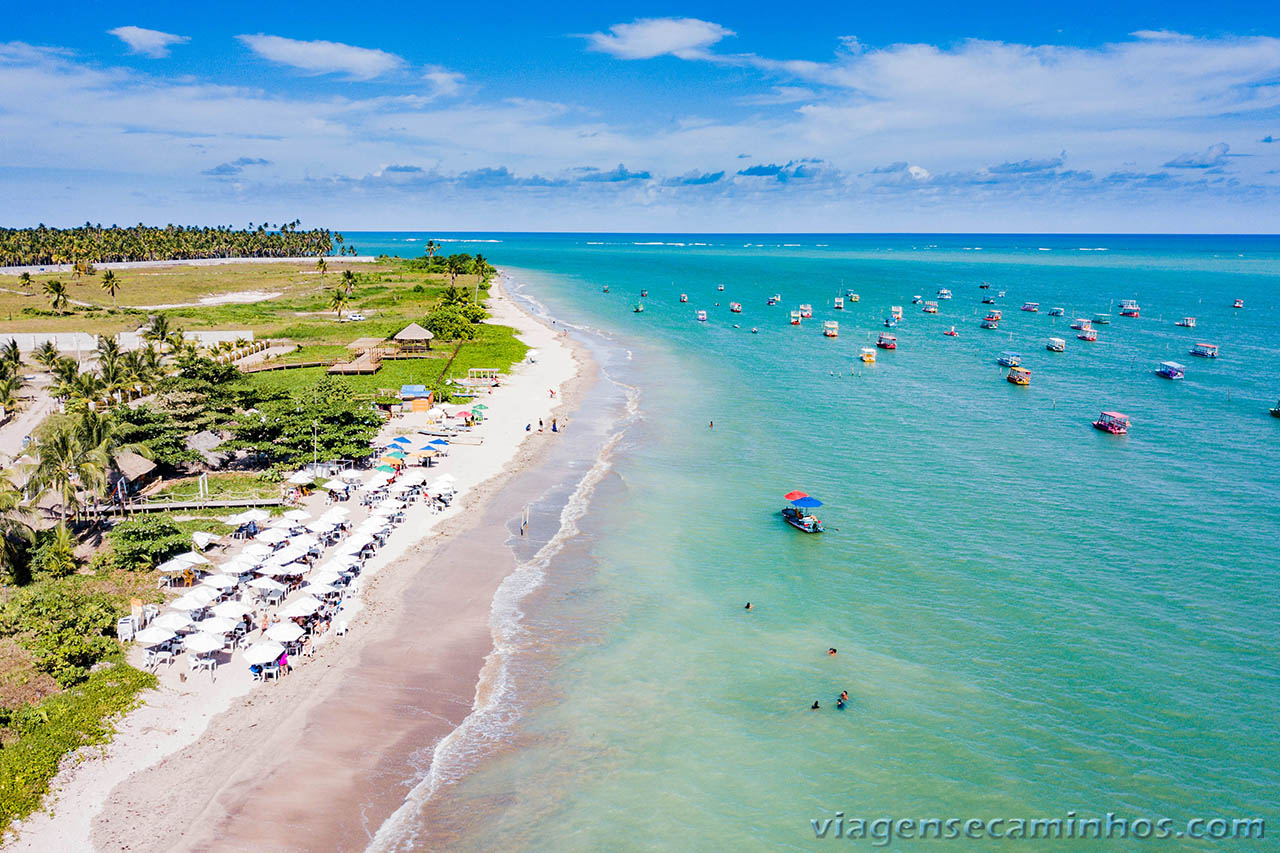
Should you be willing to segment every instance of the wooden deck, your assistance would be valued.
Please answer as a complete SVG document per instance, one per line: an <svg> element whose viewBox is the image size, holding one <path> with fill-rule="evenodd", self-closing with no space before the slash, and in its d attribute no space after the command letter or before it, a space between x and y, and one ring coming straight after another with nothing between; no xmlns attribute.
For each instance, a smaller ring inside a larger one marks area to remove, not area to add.
<svg viewBox="0 0 1280 853"><path fill-rule="evenodd" d="M125 504L103 504L93 508L98 515L113 515L148 512L218 508L245 508L261 506L278 506L284 503L281 497L262 498L214 499L183 501L155 501L144 499L131 501Z"/></svg>

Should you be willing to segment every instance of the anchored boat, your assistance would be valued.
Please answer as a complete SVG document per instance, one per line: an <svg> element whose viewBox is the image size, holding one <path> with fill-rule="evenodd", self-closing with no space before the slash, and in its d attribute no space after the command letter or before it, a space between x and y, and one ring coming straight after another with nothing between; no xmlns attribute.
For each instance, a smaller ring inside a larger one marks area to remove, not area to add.
<svg viewBox="0 0 1280 853"><path fill-rule="evenodd" d="M953 298L952 291L945 288L940 288L937 293L938 298L944 300L948 300Z"/></svg>
<svg viewBox="0 0 1280 853"><path fill-rule="evenodd" d="M1196 343L1190 353L1190 355L1207 358L1218 358L1218 346L1206 343Z"/></svg>
<svg viewBox="0 0 1280 853"><path fill-rule="evenodd" d="M995 297L987 295L982 298L982 304L992 305L996 303Z"/></svg>
<svg viewBox="0 0 1280 853"><path fill-rule="evenodd" d="M801 316L805 319L810 319L813 315L812 305L808 304L801 304L799 308Z"/></svg>
<svg viewBox="0 0 1280 853"><path fill-rule="evenodd" d="M801 325L802 316L800 311L796 310L790 311L790 325Z"/></svg>
<svg viewBox="0 0 1280 853"><path fill-rule="evenodd" d="M1128 416L1121 413L1104 411L1100 415L1098 419L1093 422L1093 426L1097 429L1115 435L1126 435L1131 424Z"/></svg>
<svg viewBox="0 0 1280 853"><path fill-rule="evenodd" d="M707 312L704 310L698 310L696 313L696 317L697 321L702 322L706 322L707 318Z"/></svg>
<svg viewBox="0 0 1280 853"><path fill-rule="evenodd" d="M1094 315L1092 322L1101 325L1105 325L1111 322L1110 314L1104 313Z"/></svg>
<svg viewBox="0 0 1280 853"><path fill-rule="evenodd" d="M1097 339L1097 331L1092 328L1087 328L1079 332L1077 338L1083 341L1090 342L1095 342Z"/></svg>
<svg viewBox="0 0 1280 853"><path fill-rule="evenodd" d="M679 299L679 303L688 303L688 298L687 294L681 293Z"/></svg>
<svg viewBox="0 0 1280 853"><path fill-rule="evenodd" d="M861 347L859 358L862 362L868 364L874 364L876 361L876 356L875 349L871 347Z"/></svg>
<svg viewBox="0 0 1280 853"><path fill-rule="evenodd" d="M860 298L859 294L851 290L846 290L846 297L850 302L855 303L860 301Z"/></svg>
<svg viewBox="0 0 1280 853"><path fill-rule="evenodd" d="M838 321L825 321L823 324L823 335L830 338L834 338L838 337Z"/></svg>
<svg viewBox="0 0 1280 853"><path fill-rule="evenodd" d="M903 316L903 310L902 306L896 305L891 307L890 315L896 320L901 320Z"/></svg>
<svg viewBox="0 0 1280 853"><path fill-rule="evenodd" d="M1012 366L1006 377L1007 381L1013 384L1021 386L1029 386L1031 373L1029 369L1018 366Z"/></svg>
<svg viewBox="0 0 1280 853"><path fill-rule="evenodd" d="M895 335L885 333L881 333L878 338L876 346L883 349L894 350L897 348L897 339Z"/></svg>
<svg viewBox="0 0 1280 853"><path fill-rule="evenodd" d="M798 491L793 491L783 497L791 503L781 513L784 520L793 527L806 533L817 533L825 531L821 521L808 510L819 508L824 504L818 499Z"/></svg>
<svg viewBox="0 0 1280 853"><path fill-rule="evenodd" d="M988 314L980 323L980 327L984 329L998 329L999 325L999 318L993 314Z"/></svg>
<svg viewBox="0 0 1280 853"><path fill-rule="evenodd" d="M1119 309L1120 316L1125 317L1137 318L1140 317L1140 308L1136 300L1126 299L1121 301Z"/></svg>
<svg viewBox="0 0 1280 853"><path fill-rule="evenodd" d="M644 304L639 302L634 306L633 311L636 313L640 313L644 312L645 308Z"/></svg>
<svg viewBox="0 0 1280 853"><path fill-rule="evenodd" d="M1063 308L1059 307L1054 307L1049 310L1048 315L1052 317L1064 316L1065 312Z"/></svg>
<svg viewBox="0 0 1280 853"><path fill-rule="evenodd" d="M1004 351L998 356L997 361L999 365L1007 367L1014 367L1020 365L1021 361L1021 354L1011 351Z"/></svg>
<svg viewBox="0 0 1280 853"><path fill-rule="evenodd" d="M1187 328L1196 328L1196 318L1192 316L1188 316L1183 318L1175 323L1175 326Z"/></svg>
<svg viewBox="0 0 1280 853"><path fill-rule="evenodd" d="M1244 299L1235 299L1232 307L1238 309L1242 309L1244 306Z"/></svg>
<svg viewBox="0 0 1280 853"><path fill-rule="evenodd" d="M922 313L937 314L939 310L938 302L934 301L926 301L922 309Z"/></svg>
<svg viewBox="0 0 1280 853"><path fill-rule="evenodd" d="M1162 361L1159 365L1155 372L1159 376L1173 380L1177 380L1185 378L1185 369L1183 365L1172 361Z"/></svg>
<svg viewBox="0 0 1280 853"><path fill-rule="evenodd" d="M953 326L948 330L943 333L945 336L958 337L959 335L954 326Z"/></svg>
<svg viewBox="0 0 1280 853"><path fill-rule="evenodd" d="M1083 330L1091 328L1092 325L1090 320L1083 318L1075 318L1070 324L1070 328L1074 330Z"/></svg>
<svg viewBox="0 0 1280 853"><path fill-rule="evenodd" d="M844 305L844 301L843 297L835 297L833 300L833 304L832 306L834 310L843 310Z"/></svg>
<svg viewBox="0 0 1280 853"><path fill-rule="evenodd" d="M1025 302L1020 310L1031 313L1038 313L1039 309L1039 303L1033 302Z"/></svg>
<svg viewBox="0 0 1280 853"><path fill-rule="evenodd" d="M742 313L742 307L740 303L735 302L731 302L729 306L730 312L735 313Z"/></svg>
<svg viewBox="0 0 1280 853"><path fill-rule="evenodd" d="M1066 342L1063 338L1052 337L1047 340L1046 349L1055 352L1064 352L1066 348Z"/></svg>

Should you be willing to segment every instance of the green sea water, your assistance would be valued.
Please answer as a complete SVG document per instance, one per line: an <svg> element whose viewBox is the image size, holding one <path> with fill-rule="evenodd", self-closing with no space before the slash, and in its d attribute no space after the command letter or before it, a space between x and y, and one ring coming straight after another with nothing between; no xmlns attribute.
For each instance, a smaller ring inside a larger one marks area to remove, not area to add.
<svg viewBox="0 0 1280 853"><path fill-rule="evenodd" d="M417 843L465 849L801 848L817 843L815 819L962 819L989 820L1099 818L1166 820L1173 835L1196 819L1262 818L1279 834L1280 602L1280 421L1267 413L1280 396L1280 238L1172 237L458 235L460 251L480 251L511 274L518 291L590 343L611 379L633 390L637 404L575 529L548 563L542 585L519 601L522 643L511 649L506 711L475 760L440 786L417 818ZM785 526L777 513L791 488L821 497L827 533L809 537ZM897 349L864 366L855 354L874 340L891 305L904 306ZM353 235L360 249L416 253L428 235ZM1104 311L1114 316L1093 344L1077 340L1067 321ZM1001 350L1020 351L1032 386L1014 387L994 361ZM1089 425L1102 409L1126 412L1134 425L1127 437L1102 434ZM1004 290L1000 330L979 330L980 295ZM912 295L933 299L941 287L955 292L935 316L922 314ZM1153 374L1161 359L1184 363L1188 378L1174 383ZM805 301L815 318L792 328L786 313ZM1220 345L1216 361L1187 354L1199 340ZM1119 318L1116 302L1138 299L1142 317ZM895 833L881 845L909 850L923 844ZM837 312L830 302L850 289L861 299ZM1233 839L1218 844L1246 850L1274 843ZM1050 334L1068 340L1063 354L1043 349ZM839 338L821 336L824 319L839 320ZM1198 317L1195 330L1172 325L1184 314ZM1073 845L1039 840L1033 850Z"/></svg>

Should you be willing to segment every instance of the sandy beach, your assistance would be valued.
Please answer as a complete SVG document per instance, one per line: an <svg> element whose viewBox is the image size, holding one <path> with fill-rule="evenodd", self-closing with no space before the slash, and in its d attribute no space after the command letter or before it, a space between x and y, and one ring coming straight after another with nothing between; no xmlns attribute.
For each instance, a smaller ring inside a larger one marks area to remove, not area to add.
<svg viewBox="0 0 1280 853"><path fill-rule="evenodd" d="M253 684L246 669L221 668L213 684L203 674L181 681L161 667L162 687L143 696L144 705L122 719L116 739L101 752L75 760L56 780L44 811L25 820L9 846L15 850L247 850L364 849L382 822L402 805L406 779L425 770L422 757L465 720L480 699L476 686L494 643L489 614L496 589L516 565L506 539L522 508L557 478L553 458L572 449L574 430L538 432L538 419L566 421L596 378L596 368L582 348L519 308L497 284L491 295L492 322L514 326L537 357L514 368L504 384L485 397L489 418L464 442L455 442L437 471L457 477L458 496L448 509L435 515L418 503L362 572L357 601L343 605L348 634L324 637L315 654L281 681ZM383 438L415 429L412 416L389 423Z"/></svg>

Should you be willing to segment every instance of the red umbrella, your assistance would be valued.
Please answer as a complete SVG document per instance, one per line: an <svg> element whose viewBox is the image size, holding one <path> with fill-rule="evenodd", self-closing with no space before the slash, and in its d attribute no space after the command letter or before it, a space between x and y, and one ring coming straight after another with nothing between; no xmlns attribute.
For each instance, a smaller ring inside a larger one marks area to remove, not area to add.
<svg viewBox="0 0 1280 853"><path fill-rule="evenodd" d="M808 497L807 493L800 491L793 491L784 495L784 500L793 501L801 498Z"/></svg>

